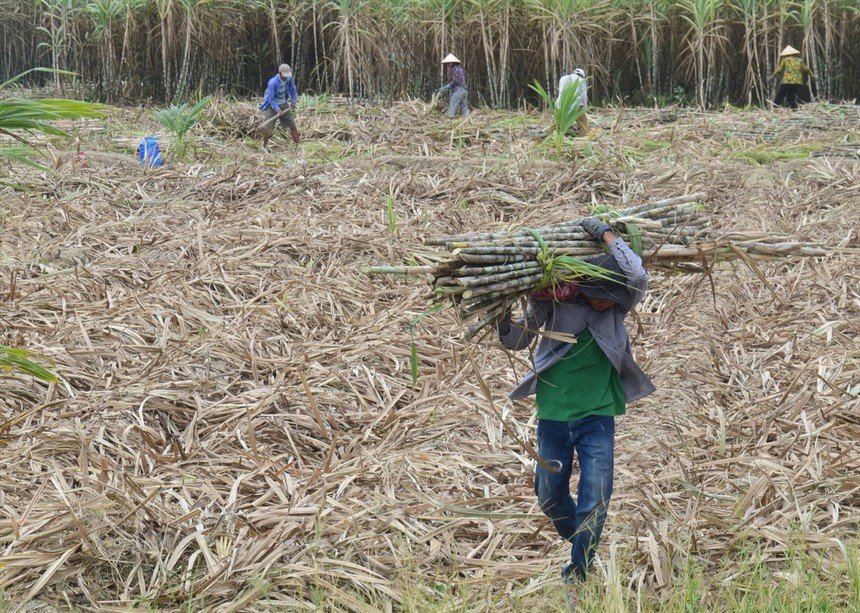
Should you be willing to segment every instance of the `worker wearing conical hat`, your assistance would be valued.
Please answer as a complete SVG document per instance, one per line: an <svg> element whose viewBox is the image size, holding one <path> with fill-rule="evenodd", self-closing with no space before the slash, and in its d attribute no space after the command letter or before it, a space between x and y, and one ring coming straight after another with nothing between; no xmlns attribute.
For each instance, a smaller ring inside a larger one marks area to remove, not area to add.
<svg viewBox="0 0 860 613"><path fill-rule="evenodd" d="M439 93L446 91L451 91L449 103L448 116L453 117L457 115L465 116L469 114L468 101L468 91L466 81L466 74L459 59L450 53L442 60L442 64L448 64L450 67L450 81L440 88Z"/></svg>
<svg viewBox="0 0 860 613"><path fill-rule="evenodd" d="M804 76L814 76L812 70L799 58L801 52L788 44L779 55L781 59L772 76L782 75L781 85L774 100L775 105L780 106L784 102L792 109L798 108L797 97L804 83Z"/></svg>

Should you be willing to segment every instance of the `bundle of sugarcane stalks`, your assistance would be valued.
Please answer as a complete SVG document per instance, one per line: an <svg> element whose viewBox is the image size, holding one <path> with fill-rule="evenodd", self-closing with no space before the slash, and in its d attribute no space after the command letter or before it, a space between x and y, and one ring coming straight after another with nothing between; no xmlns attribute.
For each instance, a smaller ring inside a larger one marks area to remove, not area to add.
<svg viewBox="0 0 860 613"><path fill-rule="evenodd" d="M454 305L464 325L463 337L468 340L499 318L518 299L546 287L554 287L588 276L600 276L602 270L589 262L605 253L605 246L584 231L578 220L540 229L522 228L499 232L471 234L424 240L425 245L445 248L447 253L416 256L415 260L424 260L425 265L367 267L364 272L379 274L421 274L432 276L429 307L436 310ZM827 253L818 244L786 242L784 237L766 233L734 233L715 237L709 236L710 222L703 203L705 193L694 193L617 211L602 207L595 208L593 215L612 225L615 230L643 259L647 269L661 268L685 272L707 272L716 260L739 258L747 261L784 256L821 256Z"/></svg>

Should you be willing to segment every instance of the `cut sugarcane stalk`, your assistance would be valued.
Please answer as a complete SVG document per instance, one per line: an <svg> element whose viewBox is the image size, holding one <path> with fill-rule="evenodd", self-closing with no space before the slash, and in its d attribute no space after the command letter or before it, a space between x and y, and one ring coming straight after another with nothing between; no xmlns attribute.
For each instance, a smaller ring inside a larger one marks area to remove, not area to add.
<svg viewBox="0 0 860 613"><path fill-rule="evenodd" d="M462 292L462 297L464 301L474 300L476 297L491 294L503 294L510 293L510 290L519 290L525 288L535 287L542 280L542 274L516 279L468 289Z"/></svg>
<svg viewBox="0 0 860 613"><path fill-rule="evenodd" d="M526 261L515 263L495 266L489 265L484 267L480 266L470 266L457 269L450 273L454 276L469 276L487 274L495 274L519 270L540 269L541 265L536 261Z"/></svg>
<svg viewBox="0 0 860 613"><path fill-rule="evenodd" d="M553 277L557 280L575 278L579 274L594 274L584 264L604 254L605 246L583 231L579 219L534 230L526 228L510 228L499 231L425 239L424 245L442 247L448 253L414 256L423 266L369 267L363 270L376 273L433 275L433 288L428 307L455 306L465 327L463 331L464 338L471 338L500 316L509 305L533 292ZM622 210L598 210L595 215L614 226L617 235L640 248L646 268L691 272L706 272L713 261L736 258L765 260L789 256L819 256L827 253L819 244L795 243L770 233L743 233L714 236L709 217L700 202L706 197L703 192L660 200Z"/></svg>
<svg viewBox="0 0 860 613"><path fill-rule="evenodd" d="M524 255L490 255L468 254L461 254L459 257L468 264L477 264L481 263L498 264L506 264L516 262L521 262L526 261L527 257Z"/></svg>

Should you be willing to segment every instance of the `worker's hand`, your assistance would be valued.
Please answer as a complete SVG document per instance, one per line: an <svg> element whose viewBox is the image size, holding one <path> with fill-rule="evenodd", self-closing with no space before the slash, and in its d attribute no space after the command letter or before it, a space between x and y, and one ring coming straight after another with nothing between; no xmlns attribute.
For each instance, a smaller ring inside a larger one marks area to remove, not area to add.
<svg viewBox="0 0 860 613"><path fill-rule="evenodd" d="M603 241L603 235L607 232L614 232L613 228L608 224L595 217L589 217L581 220L580 224L585 231L599 241Z"/></svg>
<svg viewBox="0 0 860 613"><path fill-rule="evenodd" d="M443 93L451 89L451 85L452 84L448 83L446 84L437 90L437 93Z"/></svg>
<svg viewBox="0 0 860 613"><path fill-rule="evenodd" d="M496 324L499 335L502 336L506 335L510 332L512 315L510 306L508 307L502 316L497 320Z"/></svg>
<svg viewBox="0 0 860 613"><path fill-rule="evenodd" d="M292 102L290 106L291 110L295 110L296 109L296 105L297 104L293 103Z"/></svg>
<svg viewBox="0 0 860 613"><path fill-rule="evenodd" d="M282 110L279 110L276 116L277 117L281 117L284 115L286 111L284 109L280 109Z"/></svg>

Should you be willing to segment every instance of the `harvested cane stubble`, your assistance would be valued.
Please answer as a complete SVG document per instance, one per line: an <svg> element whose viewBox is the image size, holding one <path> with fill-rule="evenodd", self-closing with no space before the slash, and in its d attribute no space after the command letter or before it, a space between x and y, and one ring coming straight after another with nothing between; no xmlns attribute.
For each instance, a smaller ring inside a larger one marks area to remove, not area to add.
<svg viewBox="0 0 860 613"><path fill-rule="evenodd" d="M847 588L843 547L852 550L860 508L858 296L857 210L860 163L844 157L778 161L758 166L737 157L724 132L771 118L764 112L682 113L670 124L644 109L633 132L613 123L620 111L596 109L589 115L605 130L590 156L572 163L547 160L528 130L542 125L540 115L481 110L452 128L413 101L374 114L337 106L302 113L307 169L229 137L257 119L253 103L217 106L218 123L200 126L198 158L143 172L133 152L140 138L122 130L147 118L134 109L79 131L88 166L61 164L53 175L22 167L0 189L0 343L36 350L61 380L52 387L4 372L0 448L0 587L10 608L125 610L139 606L162 610L402 610L414 605L465 610L551 609L566 548L535 505L530 460L510 432L534 441L533 406L504 400L529 363L488 346L469 346L475 367L454 335L454 309L429 317L415 329L420 384L410 378L409 322L426 309L427 283L359 273L362 267L414 259L431 268L422 238L467 235L479 228L550 227L588 215L581 202L605 202L618 209L705 189L710 236L776 233L827 246L827 257L752 259L764 279L744 264L707 260L710 276L655 270L631 331L636 357L659 388L618 420L615 489L596 576L634 607L663 608L689 564L702 569L710 594L744 588L748 572L793 575L798 554ZM803 131L804 141L825 151L856 130L858 117L822 105L799 110L796 117L832 117L834 129ZM480 387L475 366L505 422L502 426ZM389 194L398 216L394 232L384 212ZM648 151L644 139L667 147Z"/></svg>

